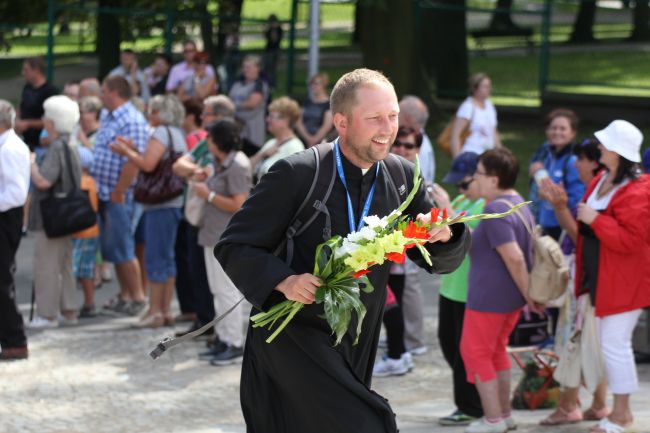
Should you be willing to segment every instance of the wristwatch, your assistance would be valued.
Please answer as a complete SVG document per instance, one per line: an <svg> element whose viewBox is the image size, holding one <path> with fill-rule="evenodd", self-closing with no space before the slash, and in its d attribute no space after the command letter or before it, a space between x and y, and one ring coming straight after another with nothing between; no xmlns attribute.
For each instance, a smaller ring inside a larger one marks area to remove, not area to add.
<svg viewBox="0 0 650 433"><path fill-rule="evenodd" d="M211 204L216 196L216 193L214 191L210 191L209 195L208 196L207 201Z"/></svg>

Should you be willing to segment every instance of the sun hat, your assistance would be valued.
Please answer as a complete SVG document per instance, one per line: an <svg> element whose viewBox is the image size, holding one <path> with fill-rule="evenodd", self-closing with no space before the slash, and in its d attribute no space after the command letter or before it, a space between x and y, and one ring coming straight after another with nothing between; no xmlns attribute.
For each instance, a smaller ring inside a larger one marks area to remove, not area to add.
<svg viewBox="0 0 650 433"><path fill-rule="evenodd" d="M616 153L620 156L632 162L639 163L641 160L640 150L643 139L643 135L639 129L629 122L620 119L612 121L606 128L593 133L595 136L604 147L608 150Z"/></svg>
<svg viewBox="0 0 650 433"><path fill-rule="evenodd" d="M464 152L457 156L452 162L451 168L448 174L444 177L443 182L453 184L460 182L464 178L469 175L472 175L476 171L479 155L473 152Z"/></svg>

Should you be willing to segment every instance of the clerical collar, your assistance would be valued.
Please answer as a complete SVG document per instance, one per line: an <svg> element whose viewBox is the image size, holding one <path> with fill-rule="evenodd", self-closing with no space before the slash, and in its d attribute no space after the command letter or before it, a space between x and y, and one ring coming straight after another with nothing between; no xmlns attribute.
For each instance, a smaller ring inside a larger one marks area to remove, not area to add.
<svg viewBox="0 0 650 433"><path fill-rule="evenodd" d="M367 169L362 168L361 171L363 176L365 176L365 175L369 170L369 168L365 168Z"/></svg>

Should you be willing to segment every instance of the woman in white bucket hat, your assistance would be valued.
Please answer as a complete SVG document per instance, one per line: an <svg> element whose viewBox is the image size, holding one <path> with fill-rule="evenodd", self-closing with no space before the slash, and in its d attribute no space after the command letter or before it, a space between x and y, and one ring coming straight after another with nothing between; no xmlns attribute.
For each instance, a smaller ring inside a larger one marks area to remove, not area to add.
<svg viewBox="0 0 650 433"><path fill-rule="evenodd" d="M591 182L577 211L579 230L576 258L575 296L586 294L590 297L598 318L602 352L605 360L607 379L614 398L614 404L611 414L589 430L593 433L622 433L632 424L633 418L630 406L630 394L639 388L631 341L634 328L643 308L650 305L650 272L639 272L650 265L650 177L642 174L639 164L641 160L640 149L644 136L635 126L625 120L615 120L604 129L594 133L600 144L601 156L600 161L607 169Z"/></svg>

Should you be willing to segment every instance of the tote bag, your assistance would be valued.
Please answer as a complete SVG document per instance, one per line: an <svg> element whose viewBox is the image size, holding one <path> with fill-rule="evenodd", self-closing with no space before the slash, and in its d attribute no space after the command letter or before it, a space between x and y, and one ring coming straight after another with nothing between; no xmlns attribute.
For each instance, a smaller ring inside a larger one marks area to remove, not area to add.
<svg viewBox="0 0 650 433"><path fill-rule="evenodd" d="M91 227L96 224L97 218L87 193L81 189L72 172L70 150L68 144L63 145L67 171L66 172L70 179L74 189L67 193L56 193L51 191L49 196L43 198L40 202L40 208L43 224L43 228L47 236L51 238L66 236Z"/></svg>

